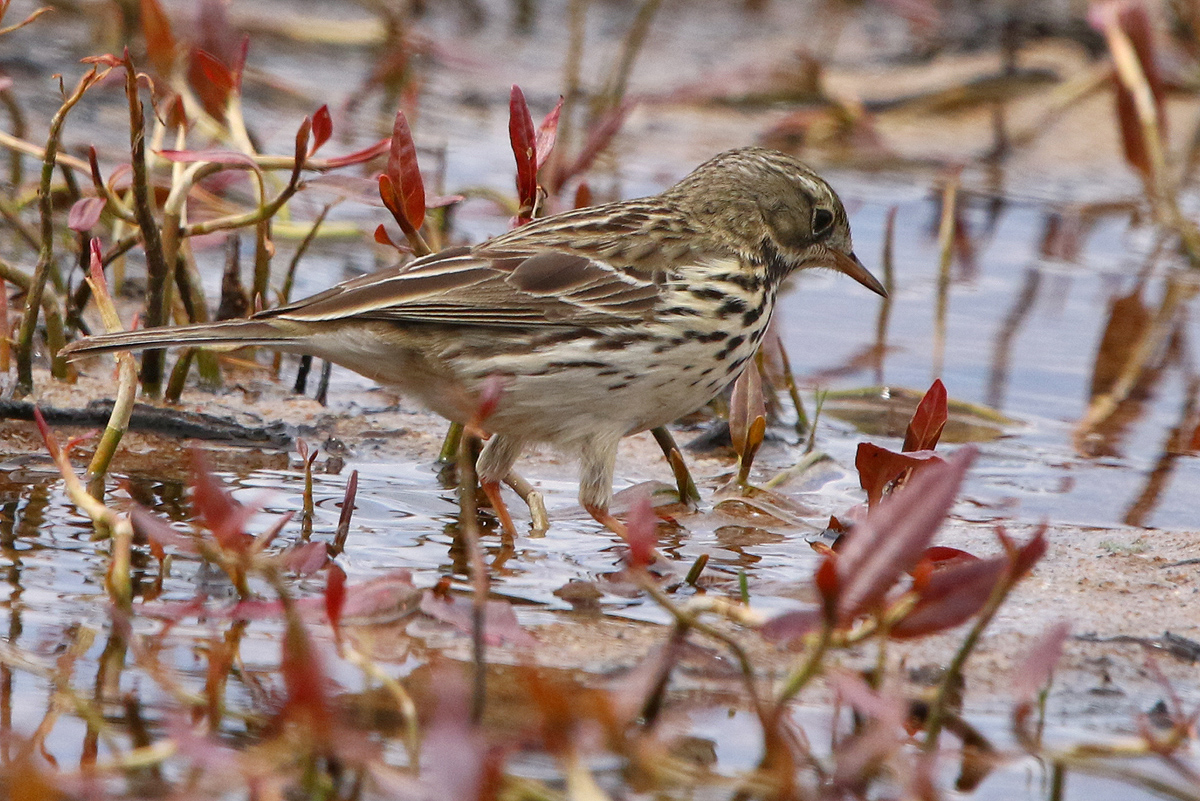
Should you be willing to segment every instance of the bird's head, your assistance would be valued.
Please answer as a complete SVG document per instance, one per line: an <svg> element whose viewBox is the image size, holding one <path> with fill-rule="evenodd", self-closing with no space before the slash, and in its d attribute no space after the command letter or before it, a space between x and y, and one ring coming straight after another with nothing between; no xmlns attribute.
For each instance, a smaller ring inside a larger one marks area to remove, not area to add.
<svg viewBox="0 0 1200 801"><path fill-rule="evenodd" d="M799 160L785 154L761 148L744 148L725 152L703 164L670 191L691 206L691 214L705 222L710 234L720 238L749 261L763 264L779 281L796 269L831 268L845 274L884 297L887 291L854 254L849 223L842 203L830 185Z"/></svg>

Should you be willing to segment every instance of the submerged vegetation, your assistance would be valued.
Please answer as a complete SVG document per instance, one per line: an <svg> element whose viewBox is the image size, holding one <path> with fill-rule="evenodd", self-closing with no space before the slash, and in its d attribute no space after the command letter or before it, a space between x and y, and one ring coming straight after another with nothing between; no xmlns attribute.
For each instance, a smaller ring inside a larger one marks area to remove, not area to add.
<svg viewBox="0 0 1200 801"><path fill-rule="evenodd" d="M355 516L359 472L349 474L335 527L322 528L314 485L318 448L296 442L305 488L295 509L272 519L226 484L203 449L187 450L187 502L155 508L143 486L108 474L126 432L148 411L134 408L137 392L157 402L157 427L197 433L215 423L172 405L247 372L283 377L286 362L191 350L118 356L107 407L70 417L53 390L78 377L59 353L69 340L93 331L230 318L290 301L311 249L343 236L387 263L463 242L460 217L467 202L488 202L517 227L547 212L591 204L592 176L637 106L629 84L662 3L644 0L628 9L602 82L582 78L590 2L571 0L552 43L566 51L562 95L535 118L520 86L508 90L506 123L515 167L515 194L476 184L446 187L446 157L415 139L428 62L454 56L420 25L425 3L371 3L374 67L341 107L279 113L273 137L255 128L247 88L284 94L255 62L254 38L235 29L222 2L200 2L194 40L185 43L183 15L145 0L106 7L119 45L58 69L62 84L44 131L29 124L16 78L0 77L0 96L11 124L0 135L9 159L2 198L0 375L8 415L32 417L61 489L92 526L70 544L95 558L83 582L94 612L87 620L63 619L22 643L19 588L10 592L8 634L0 650L0 786L9 798L312 798L599 799L612 797L935 798L973 790L1007 764L1041 764L1047 798L1063 798L1071 776L1093 774L1162 797L1200 799L1200 776L1189 753L1197 716L1163 678L1167 703L1122 740L1049 737L1045 702L1072 626L1055 621L1011 660L1007 708L1011 743L999 746L966 713L966 667L1000 609L1053 545L1048 525L1016 537L997 524L988 553L933 544L979 451L971 444L934 452L948 426L970 429L954 442L981 441L1012 422L996 412L957 409L938 379L915 405L898 451L864 440L853 463L866 505L843 510L809 541L782 591L794 603L762 609L754 573L715 576L706 553L678 568L678 520L700 501L724 514L799 519L785 484L821 460L818 419L848 412L843 397L805 407L783 339L776 333L720 406L719 440L736 459L721 489L700 493L669 430L655 431L676 486L653 494L638 486L624 512L628 535L603 582L572 582L576 610L607 592L651 605L660 616L633 668L614 678L548 667L540 649L560 648L494 586L519 546L487 547L494 522L473 474L479 431L451 429L441 453L458 505L450 571L435 579L404 564L367 580L350 579L345 562L366 533ZM1196 152L1174 153L1165 132L1166 88L1150 13L1139 3L1100 3L1081 29L1064 29L1107 55L1102 76L1057 87L1045 124L1087 95L1111 87L1126 158L1145 188L1132 205L1152 219L1156 253L1172 253L1184 267L1167 278L1159 308L1115 304L1106 323L1087 409L1073 430L1080 453L1100 453L1176 342L1200 261L1200 234L1189 213ZM714 85L679 92L670 102L725 105L803 103L777 119L764 138L780 146L883 153L871 109L827 89L821 61L808 55L749 91ZM933 364L942 372L951 264L973 258L960 167L942 172ZM973 95L901 100L889 108L940 108L960 102L995 104L998 136L985 161L996 164L1034 132L1003 133L1003 101L1046 82L1016 69L1017 46L1005 36L1011 70ZM688 691L708 683L720 710L747 727L751 758L724 765L689 717ZM896 649L935 636L957 639L949 660L917 682ZM929 47L951 26L934 3L908 2L896 22ZM800 439L801 463L769 480L755 458L782 431ZM1200 20L1175 8L1173 38L1194 76L1200 62ZM1103 208L1078 208L1044 248L1065 258ZM1194 377L1172 453L1197 450ZM859 361L882 373L891 305L877 315L878 341ZM506 6L519 37L539 25L539 3ZM61 441L58 421L103 421L103 435ZM0 30L0 38L41 36L42 11ZM885 285L894 289L892 212L883 239ZM96 126L98 144L78 153L64 132ZM540 494L523 484L535 532L546 527ZM462 25L485 25L483 4L461 2ZM277 433L239 428L234 436L265 442ZM8 558L23 559L9 519ZM729 3L750 17L769 2ZM282 21L260 36L295 36ZM364 107L378 100L382 133ZM90 449L86 471L72 457Z"/></svg>

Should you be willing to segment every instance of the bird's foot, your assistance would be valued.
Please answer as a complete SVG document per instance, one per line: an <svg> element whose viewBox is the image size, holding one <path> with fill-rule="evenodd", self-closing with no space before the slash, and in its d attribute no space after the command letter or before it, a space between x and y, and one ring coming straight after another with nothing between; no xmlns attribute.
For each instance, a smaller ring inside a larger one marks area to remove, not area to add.
<svg viewBox="0 0 1200 801"><path fill-rule="evenodd" d="M480 481L480 485L489 501L490 505L497 516L505 533L509 536L515 538L517 534L513 521L506 504L501 497L500 481Z"/></svg>
<svg viewBox="0 0 1200 801"><path fill-rule="evenodd" d="M619 520L605 507L589 504L584 504L585 510L598 522L619 536L623 540L628 541L628 530L624 523Z"/></svg>

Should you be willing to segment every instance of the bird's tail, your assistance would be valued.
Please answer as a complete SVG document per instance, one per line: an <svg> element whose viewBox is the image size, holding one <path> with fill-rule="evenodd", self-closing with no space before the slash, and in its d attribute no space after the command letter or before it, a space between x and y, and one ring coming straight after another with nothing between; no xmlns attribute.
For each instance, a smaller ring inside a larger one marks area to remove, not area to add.
<svg viewBox="0 0 1200 801"><path fill-rule="evenodd" d="M225 349L256 345L280 347L296 339L289 332L268 322L257 320L230 320L213 323L145 329L133 331L101 334L84 338L66 345L60 353L70 359L108 352L174 347L203 347Z"/></svg>

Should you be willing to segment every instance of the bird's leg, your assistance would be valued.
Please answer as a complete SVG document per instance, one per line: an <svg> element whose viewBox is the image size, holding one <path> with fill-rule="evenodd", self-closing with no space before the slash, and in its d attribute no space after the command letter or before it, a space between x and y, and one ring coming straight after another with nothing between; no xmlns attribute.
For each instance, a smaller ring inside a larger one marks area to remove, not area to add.
<svg viewBox="0 0 1200 801"><path fill-rule="evenodd" d="M580 479L579 500L584 509L595 519L623 539L627 539L626 526L608 511L612 498L612 486L617 448L621 436L593 436L584 442L580 454Z"/></svg>
<svg viewBox="0 0 1200 801"><path fill-rule="evenodd" d="M510 472L523 447L523 441L497 433L488 441L479 456L476 467L482 489L488 498L504 529L511 536L516 536L515 526L500 493L500 483Z"/></svg>
<svg viewBox="0 0 1200 801"><path fill-rule="evenodd" d="M499 519L504 532L511 537L517 537L516 529L506 503L502 500L500 482L496 481L487 481L481 480L480 485L488 499L493 510Z"/></svg>

